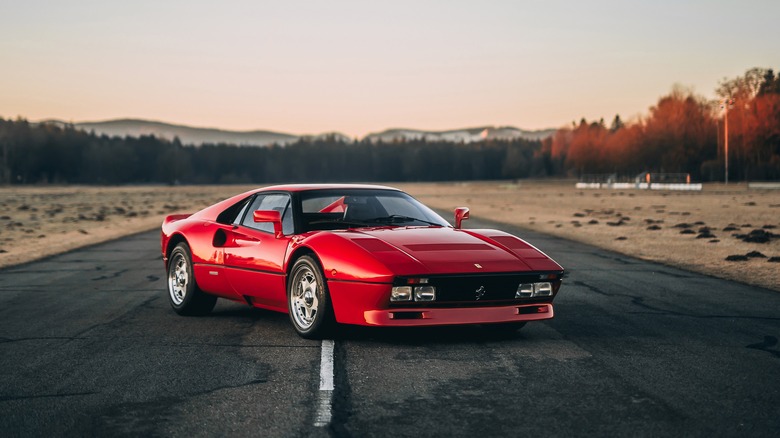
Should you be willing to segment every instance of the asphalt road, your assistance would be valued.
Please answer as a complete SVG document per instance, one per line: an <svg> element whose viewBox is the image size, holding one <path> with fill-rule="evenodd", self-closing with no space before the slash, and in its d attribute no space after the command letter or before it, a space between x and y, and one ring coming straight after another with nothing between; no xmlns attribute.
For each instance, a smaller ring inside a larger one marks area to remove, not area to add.
<svg viewBox="0 0 780 438"><path fill-rule="evenodd" d="M158 247L159 232L141 234L0 272L0 436L144 435L149 436L651 436L777 436L780 424L780 294L642 261L576 243L502 226L532 242L568 269L556 306L556 319L529 324L515 336L502 339L478 327L391 330L350 327L338 331L335 344L335 385L330 425L315 428L320 366L320 343L298 338L285 316L221 300L210 317L177 317L167 302ZM469 228L487 225L473 218Z"/></svg>

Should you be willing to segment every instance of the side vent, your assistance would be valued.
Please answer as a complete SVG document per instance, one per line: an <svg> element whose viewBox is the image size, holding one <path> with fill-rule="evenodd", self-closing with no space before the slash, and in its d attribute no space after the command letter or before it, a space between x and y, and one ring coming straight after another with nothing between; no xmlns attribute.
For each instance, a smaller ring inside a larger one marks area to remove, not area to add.
<svg viewBox="0 0 780 438"><path fill-rule="evenodd" d="M218 248L221 247L225 246L225 245L227 241L227 236L226 232L222 229L218 229L215 234L212 242L213 246Z"/></svg>

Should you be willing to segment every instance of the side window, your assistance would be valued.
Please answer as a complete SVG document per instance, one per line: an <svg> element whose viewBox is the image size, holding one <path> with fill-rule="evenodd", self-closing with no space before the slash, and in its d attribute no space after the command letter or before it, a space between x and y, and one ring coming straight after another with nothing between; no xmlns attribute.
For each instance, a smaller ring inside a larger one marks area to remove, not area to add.
<svg viewBox="0 0 780 438"><path fill-rule="evenodd" d="M240 221L243 216L243 213L246 209L249 203L251 196L244 199L229 207L218 215L216 219L216 222L227 225L231 224L235 225L239 224Z"/></svg>
<svg viewBox="0 0 780 438"><path fill-rule="evenodd" d="M254 211L261 210L275 210L280 212L282 219L283 233L287 235L293 233L293 228L292 211L290 197L284 194L270 194L266 195L258 195L252 202L242 221L241 225L269 233L273 233L273 223L258 223L254 222L253 215Z"/></svg>

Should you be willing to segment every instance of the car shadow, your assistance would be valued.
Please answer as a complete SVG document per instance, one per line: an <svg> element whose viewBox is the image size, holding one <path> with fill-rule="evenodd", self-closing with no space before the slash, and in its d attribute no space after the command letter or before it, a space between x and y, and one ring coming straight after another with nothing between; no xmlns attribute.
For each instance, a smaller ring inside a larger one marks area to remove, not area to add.
<svg viewBox="0 0 780 438"><path fill-rule="evenodd" d="M480 325L420 327L370 327L346 325L338 325L334 331L333 340L340 341L377 342L393 345L407 345L411 346L437 344L449 345L490 343L495 342L508 342L529 339L528 335L522 330L512 331L496 331Z"/></svg>

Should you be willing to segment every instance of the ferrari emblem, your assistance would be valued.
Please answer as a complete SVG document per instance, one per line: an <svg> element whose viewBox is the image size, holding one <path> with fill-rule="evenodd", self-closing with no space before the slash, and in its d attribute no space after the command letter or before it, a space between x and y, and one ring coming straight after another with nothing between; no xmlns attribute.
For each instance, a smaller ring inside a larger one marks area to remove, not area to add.
<svg viewBox="0 0 780 438"><path fill-rule="evenodd" d="M475 263L474 266L479 269L482 269L482 266L479 264Z"/></svg>
<svg viewBox="0 0 780 438"><path fill-rule="evenodd" d="M476 300L480 300L484 295L486 291L486 290L484 286L481 286L475 291L476 295Z"/></svg>

